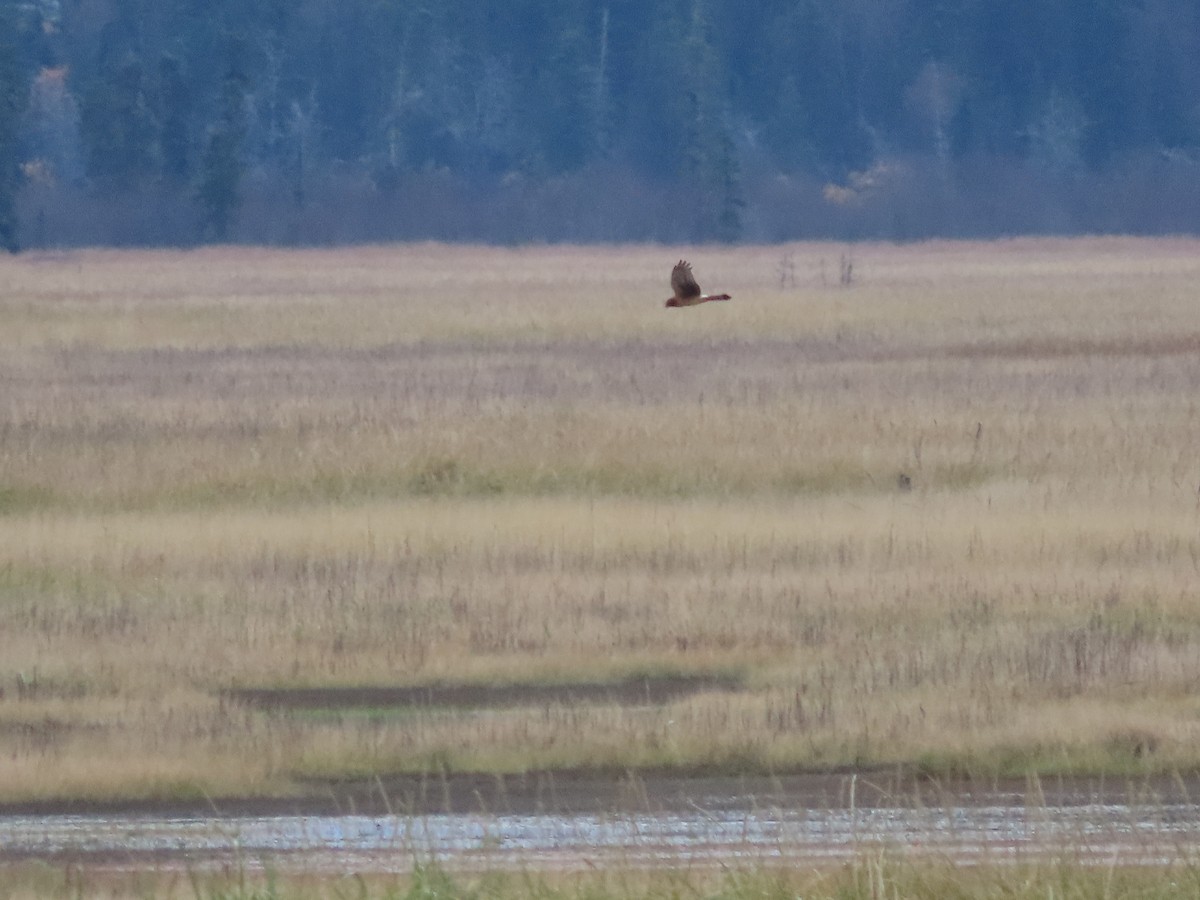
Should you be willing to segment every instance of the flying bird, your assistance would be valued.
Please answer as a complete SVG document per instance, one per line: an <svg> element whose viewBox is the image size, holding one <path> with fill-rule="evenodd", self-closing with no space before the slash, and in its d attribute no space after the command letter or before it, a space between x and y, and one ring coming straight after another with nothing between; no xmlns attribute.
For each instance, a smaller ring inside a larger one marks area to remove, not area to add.
<svg viewBox="0 0 1200 900"><path fill-rule="evenodd" d="M700 288L693 275L691 266L688 262L681 260L674 266L671 277L671 285L675 295L666 301L667 308L692 306L709 301L721 301L730 300L731 296L727 293L708 295L702 294Z"/></svg>

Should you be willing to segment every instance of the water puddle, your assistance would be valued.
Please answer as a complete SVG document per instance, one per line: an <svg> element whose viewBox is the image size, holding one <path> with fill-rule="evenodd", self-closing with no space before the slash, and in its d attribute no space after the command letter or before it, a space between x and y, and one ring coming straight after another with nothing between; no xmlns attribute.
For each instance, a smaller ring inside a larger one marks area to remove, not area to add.
<svg viewBox="0 0 1200 900"><path fill-rule="evenodd" d="M0 861L33 858L119 868L236 866L317 872L408 871L417 863L437 862L450 869L577 868L599 865L643 866L767 862L820 865L877 853L931 854L960 863L990 862L1062 856L1080 862L1150 864L1200 860L1200 803L1151 804L1098 803L1028 806L1004 798L973 798L970 803L939 808L887 807L860 809L763 809L731 797L704 797L689 811L603 815L592 814L251 816L234 818L74 815L0 817Z"/></svg>

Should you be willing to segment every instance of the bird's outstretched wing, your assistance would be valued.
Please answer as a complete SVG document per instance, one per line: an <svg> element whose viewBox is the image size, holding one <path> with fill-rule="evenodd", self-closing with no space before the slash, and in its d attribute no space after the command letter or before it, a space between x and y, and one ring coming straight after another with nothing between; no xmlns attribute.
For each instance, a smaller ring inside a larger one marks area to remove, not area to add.
<svg viewBox="0 0 1200 900"><path fill-rule="evenodd" d="M692 273L691 265L684 260L680 260L673 268L671 276L671 285L676 298L683 300L688 300L700 296L701 290Z"/></svg>

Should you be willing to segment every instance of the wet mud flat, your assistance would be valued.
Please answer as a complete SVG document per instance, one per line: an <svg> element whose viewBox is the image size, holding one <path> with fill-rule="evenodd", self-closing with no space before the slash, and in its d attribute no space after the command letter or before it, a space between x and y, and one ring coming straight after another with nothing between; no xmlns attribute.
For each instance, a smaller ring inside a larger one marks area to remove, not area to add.
<svg viewBox="0 0 1200 900"><path fill-rule="evenodd" d="M248 800L237 810L137 809L48 813L29 810L0 813L0 865L31 860L108 869L193 869L237 867L285 872L408 872L414 865L435 862L451 870L544 869L772 864L809 865L835 864L867 854L930 854L964 864L1062 858L1082 863L1152 865L1200 862L1200 783L1175 779L1119 783L1085 779L1048 782L934 783L852 773L778 778L576 778L565 784L552 808L550 793L511 794L507 812L476 805L455 811L411 808L284 809L277 801L254 808ZM442 798L464 795L464 784Z"/></svg>
<svg viewBox="0 0 1200 900"><path fill-rule="evenodd" d="M227 691L226 698L256 708L278 712L317 711L337 712L372 711L387 709L430 710L482 710L576 704L616 704L627 707L661 705L706 691L736 691L741 685L740 679L719 674L657 675L637 676L610 682L575 682L536 684L471 684L440 682L399 687L381 686L291 688L241 688Z"/></svg>

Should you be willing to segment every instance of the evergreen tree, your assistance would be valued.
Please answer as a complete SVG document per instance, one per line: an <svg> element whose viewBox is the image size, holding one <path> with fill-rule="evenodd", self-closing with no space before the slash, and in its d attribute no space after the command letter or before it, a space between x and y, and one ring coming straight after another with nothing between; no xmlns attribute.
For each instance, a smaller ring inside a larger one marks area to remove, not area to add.
<svg viewBox="0 0 1200 900"><path fill-rule="evenodd" d="M159 128L158 140L163 174L171 183L182 183L187 179L191 169L190 117L192 113L192 98L189 83L184 74L181 61L175 55L165 54L158 63L157 120Z"/></svg>
<svg viewBox="0 0 1200 900"><path fill-rule="evenodd" d="M739 168L736 149L730 131L727 91L724 72L712 43L704 0L693 0L690 25L684 47L688 62L687 77L683 84L689 113L686 125L683 170L698 188L701 204L696 214L694 237L730 241L740 237L742 201L739 194Z"/></svg>
<svg viewBox="0 0 1200 900"><path fill-rule="evenodd" d="M145 75L141 60L130 51L117 64L102 73L85 94L81 110L81 134L86 150L86 170L92 179L109 189L127 189L136 185L154 172L155 164L155 139L158 128L149 100Z"/></svg>
<svg viewBox="0 0 1200 900"><path fill-rule="evenodd" d="M201 179L196 196L202 210L202 228L205 236L220 241L227 238L231 222L241 201L240 185L244 169L243 150L246 133L245 99L248 85L239 61L231 63L222 84L219 118L209 130L206 147L203 157Z"/></svg>
<svg viewBox="0 0 1200 900"><path fill-rule="evenodd" d="M600 145L597 99L597 58L592 54L582 3L560 1L548 25L542 52L545 60L539 71L535 90L540 110L539 123L544 155L551 172L562 172L577 168L588 160Z"/></svg>
<svg viewBox="0 0 1200 900"><path fill-rule="evenodd" d="M19 35L16 17L6 2L0 5L0 247L15 253L19 248L16 196L21 182L19 124L28 100L29 80L23 65L17 42Z"/></svg>

